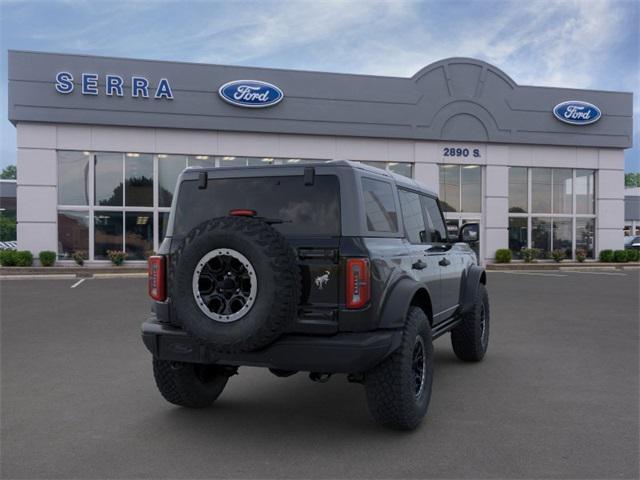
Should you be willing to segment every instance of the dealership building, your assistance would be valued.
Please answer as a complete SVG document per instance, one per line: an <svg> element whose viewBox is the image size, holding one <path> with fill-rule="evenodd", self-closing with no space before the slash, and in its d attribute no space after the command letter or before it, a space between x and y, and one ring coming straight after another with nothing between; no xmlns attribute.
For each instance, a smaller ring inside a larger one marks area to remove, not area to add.
<svg viewBox="0 0 640 480"><path fill-rule="evenodd" d="M409 78L360 75L16 51L9 51L9 119L17 128L17 237L19 249L57 251L62 261L83 250L91 261L107 261L107 250L126 250L130 260L143 260L163 239L177 176L186 166L203 165L214 167L293 164L344 159L359 161L413 178L438 193L450 226L479 221L481 228L480 261L491 262L497 249L510 247L517 259L521 248L538 248L547 255L554 249L564 249L570 259L580 247L593 259L601 249L622 249L624 225L624 152L632 143L632 93L518 85L505 72L480 60L453 57L426 66Z"/></svg>

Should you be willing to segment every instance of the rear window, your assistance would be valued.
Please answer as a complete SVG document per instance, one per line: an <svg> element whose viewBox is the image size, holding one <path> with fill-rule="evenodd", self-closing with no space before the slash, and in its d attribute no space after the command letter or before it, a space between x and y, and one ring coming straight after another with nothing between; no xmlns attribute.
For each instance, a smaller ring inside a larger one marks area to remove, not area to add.
<svg viewBox="0 0 640 480"><path fill-rule="evenodd" d="M186 181L181 184L175 213L173 236L184 236L197 225L212 218L227 216L231 209L250 209L256 211L258 216L273 219L281 219L285 223L273 224L275 229L288 236L304 236L309 235L336 236L340 235L340 203L339 180L335 175L316 175L313 185L305 185L303 176L286 176L243 178L209 179L207 189L198 189L198 181Z"/></svg>
<svg viewBox="0 0 640 480"><path fill-rule="evenodd" d="M392 187L389 183L368 178L362 178L362 183L367 226L368 230L374 232L397 232L397 216Z"/></svg>

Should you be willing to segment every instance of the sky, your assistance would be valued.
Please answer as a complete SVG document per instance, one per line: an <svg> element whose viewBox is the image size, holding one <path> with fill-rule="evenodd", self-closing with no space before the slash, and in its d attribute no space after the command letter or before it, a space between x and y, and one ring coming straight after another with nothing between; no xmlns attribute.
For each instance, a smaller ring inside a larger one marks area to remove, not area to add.
<svg viewBox="0 0 640 480"><path fill-rule="evenodd" d="M496 65L519 84L634 92L634 147L625 152L626 171L640 171L640 1L634 0L444 0L440 1L368 0L357 1L335 0L190 1L44 0L34 1L0 0L0 59L2 63L0 88L0 167L15 163L16 151L15 129L7 119L7 49L17 49L151 59L409 77L421 68L443 58L460 56L477 58Z"/></svg>

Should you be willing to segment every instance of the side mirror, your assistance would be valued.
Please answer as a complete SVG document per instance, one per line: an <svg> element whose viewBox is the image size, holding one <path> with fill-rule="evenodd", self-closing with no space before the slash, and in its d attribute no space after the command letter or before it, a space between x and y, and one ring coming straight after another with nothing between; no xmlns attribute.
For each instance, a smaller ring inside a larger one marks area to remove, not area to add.
<svg viewBox="0 0 640 480"><path fill-rule="evenodd" d="M459 241L471 244L475 243L479 241L479 223L466 223L461 227L458 237Z"/></svg>

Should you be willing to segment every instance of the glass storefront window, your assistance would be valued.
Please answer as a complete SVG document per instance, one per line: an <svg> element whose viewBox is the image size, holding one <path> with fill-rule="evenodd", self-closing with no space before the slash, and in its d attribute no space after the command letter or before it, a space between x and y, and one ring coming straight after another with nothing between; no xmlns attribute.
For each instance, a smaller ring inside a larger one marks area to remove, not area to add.
<svg viewBox="0 0 640 480"><path fill-rule="evenodd" d="M528 241L528 219L524 217L511 217L509 221L508 233L509 237L509 248L512 252L514 258L521 258L521 250L527 247Z"/></svg>
<svg viewBox="0 0 640 480"><path fill-rule="evenodd" d="M152 155L133 153L127 153L125 156L125 206L153 206L153 159Z"/></svg>
<svg viewBox="0 0 640 480"><path fill-rule="evenodd" d="M158 244L160 244L164 239L167 230L170 212L158 212Z"/></svg>
<svg viewBox="0 0 640 480"><path fill-rule="evenodd" d="M397 174L412 178L413 165L409 163L393 162L362 161L360 163L384 170L390 171Z"/></svg>
<svg viewBox="0 0 640 480"><path fill-rule="evenodd" d="M94 215L94 234L95 238L94 245L94 258L98 260L108 260L107 250L123 250L123 216L122 212L95 211Z"/></svg>
<svg viewBox="0 0 640 480"><path fill-rule="evenodd" d="M595 218L576 218L576 249L584 249L587 253L587 258L594 258L595 234Z"/></svg>
<svg viewBox="0 0 640 480"><path fill-rule="evenodd" d="M219 165L220 167L243 166L247 166L247 157L224 156L219 158Z"/></svg>
<svg viewBox="0 0 640 480"><path fill-rule="evenodd" d="M572 206L573 190L572 186L573 180L573 171L570 169L553 169L552 173L553 181L553 213L558 214L573 213L573 204Z"/></svg>
<svg viewBox="0 0 640 480"><path fill-rule="evenodd" d="M572 250L572 218L552 218L552 249L554 250L558 249L564 251L566 258L572 258L573 255Z"/></svg>
<svg viewBox="0 0 640 480"><path fill-rule="evenodd" d="M551 218L541 217L532 217L531 245L532 247L540 250L541 258L550 258L551 244Z"/></svg>
<svg viewBox="0 0 640 480"><path fill-rule="evenodd" d="M448 212L456 212L460 211L460 165L441 165L439 171L440 194L439 195L440 200L443 211Z"/></svg>
<svg viewBox="0 0 640 480"><path fill-rule="evenodd" d="M187 159L187 166L192 167L190 166L207 167L215 167L215 157L206 155L198 155L194 156L189 156Z"/></svg>
<svg viewBox="0 0 640 480"><path fill-rule="evenodd" d="M576 213L581 214L595 214L595 189L594 170L576 170L575 173L576 177L575 181Z"/></svg>
<svg viewBox="0 0 640 480"><path fill-rule="evenodd" d="M465 165L461 167L461 212L481 212L482 197L481 192L481 187L482 183L481 176L482 172L479 165Z"/></svg>
<svg viewBox="0 0 640 480"><path fill-rule="evenodd" d="M60 151L58 154L58 205L89 205L89 186L90 176L89 165L91 158L90 152L67 151Z"/></svg>
<svg viewBox="0 0 640 480"><path fill-rule="evenodd" d="M528 187L527 168L523 167L509 167L509 213L526 213L528 210Z"/></svg>
<svg viewBox="0 0 640 480"><path fill-rule="evenodd" d="M178 155L158 155L158 207L170 207L173 197L174 191L179 174L186 168L186 157Z"/></svg>
<svg viewBox="0 0 640 480"><path fill-rule="evenodd" d="M532 200L531 211L534 213L551 213L551 198L552 172L550 168L531 168Z"/></svg>
<svg viewBox="0 0 640 480"><path fill-rule="evenodd" d="M119 153L97 153L94 160L95 178L95 197L94 201L95 205L106 206L123 206L123 154Z"/></svg>
<svg viewBox="0 0 640 480"><path fill-rule="evenodd" d="M143 260L149 256L153 250L153 212L125 212L125 249L128 260Z"/></svg>
<svg viewBox="0 0 640 480"><path fill-rule="evenodd" d="M58 224L58 257L61 259L71 259L74 252L82 252L84 257L88 259L89 245L89 212L67 211L62 210L58 212L57 220Z"/></svg>

